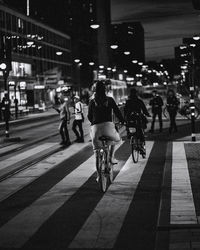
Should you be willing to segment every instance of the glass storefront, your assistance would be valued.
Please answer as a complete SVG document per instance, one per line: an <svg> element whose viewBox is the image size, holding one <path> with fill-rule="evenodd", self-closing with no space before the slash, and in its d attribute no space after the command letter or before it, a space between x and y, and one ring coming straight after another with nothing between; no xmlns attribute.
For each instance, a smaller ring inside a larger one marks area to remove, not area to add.
<svg viewBox="0 0 200 250"><path fill-rule="evenodd" d="M9 85L10 95L10 99L16 98L19 100L18 104L27 104L34 105L40 102L42 97L44 102L49 102L45 99L50 95L44 94L58 87L58 83L61 79L65 82L71 80L71 41L69 36L63 33L53 29L20 13L6 7L0 5L0 36L5 38L6 43L10 46L7 48L11 50L12 58L12 69L9 75L8 82L12 82L12 85ZM4 88L3 78L0 73L0 93L1 101L3 96ZM53 81L49 72L54 72L55 70L60 73L56 73ZM38 85L43 85L44 87L40 89L37 88ZM46 83L52 81L50 85Z"/></svg>

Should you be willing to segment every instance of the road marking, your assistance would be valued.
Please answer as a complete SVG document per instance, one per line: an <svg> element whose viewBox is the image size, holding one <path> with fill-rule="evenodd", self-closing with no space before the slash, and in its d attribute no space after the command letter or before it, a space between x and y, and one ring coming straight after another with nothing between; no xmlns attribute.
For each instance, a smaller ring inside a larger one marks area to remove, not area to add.
<svg viewBox="0 0 200 250"><path fill-rule="evenodd" d="M39 177L52 169L62 162L66 160L79 151L90 145L90 143L86 143L84 144L73 144L68 148L64 150L60 151L31 167L5 180L0 183L0 201L1 201L20 190L21 189L25 186L29 184Z"/></svg>
<svg viewBox="0 0 200 250"><path fill-rule="evenodd" d="M175 142L173 143L172 166L172 179L171 202L171 208L170 223L173 224L197 224L197 218L195 210L194 202L193 197L191 185L187 161L184 147L184 143L180 142Z"/></svg>
<svg viewBox="0 0 200 250"><path fill-rule="evenodd" d="M131 155L114 181L98 204L93 212L75 238L69 247L70 248L88 249L99 248L107 249L108 248L113 248L118 235L122 226L125 217L128 211L130 205L132 201L139 182L146 165L147 161L146 159L140 160L138 164L133 164ZM147 142L147 159L150 153L153 146L153 142Z"/></svg>
<svg viewBox="0 0 200 250"><path fill-rule="evenodd" d="M75 170L64 178L51 189L37 200L31 205L25 209L15 217L2 227L0 229L0 247L5 248L18 248L22 247L47 219L69 199L90 177L95 171L95 161L94 156L92 156Z"/></svg>
<svg viewBox="0 0 200 250"><path fill-rule="evenodd" d="M58 144L56 143L45 143L41 145L26 151L22 153L16 155L5 160L1 161L0 166L0 170L2 170L14 164L16 164L21 161L27 159L27 158L37 154Z"/></svg>
<svg viewBox="0 0 200 250"><path fill-rule="evenodd" d="M0 155L12 150L14 150L25 145L22 144L14 144L1 148L0 149Z"/></svg>

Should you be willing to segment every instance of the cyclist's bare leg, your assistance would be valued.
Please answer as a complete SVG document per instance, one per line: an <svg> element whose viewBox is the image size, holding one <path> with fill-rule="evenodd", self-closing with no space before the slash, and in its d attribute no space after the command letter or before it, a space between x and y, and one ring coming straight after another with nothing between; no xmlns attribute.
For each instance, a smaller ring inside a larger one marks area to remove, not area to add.
<svg viewBox="0 0 200 250"><path fill-rule="evenodd" d="M99 179L99 171L100 157L99 153L101 153L97 150L94 151L95 157L96 172L97 176L96 180L98 183Z"/></svg>
<svg viewBox="0 0 200 250"><path fill-rule="evenodd" d="M115 150L115 145L111 145L110 147L109 156L109 160L112 164L116 164L119 162L114 158Z"/></svg>

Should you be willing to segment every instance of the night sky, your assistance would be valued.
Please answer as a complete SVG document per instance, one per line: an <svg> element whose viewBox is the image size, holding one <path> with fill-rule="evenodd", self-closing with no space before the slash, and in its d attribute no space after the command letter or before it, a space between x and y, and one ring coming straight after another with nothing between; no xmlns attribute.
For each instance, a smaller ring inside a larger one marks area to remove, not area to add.
<svg viewBox="0 0 200 250"><path fill-rule="evenodd" d="M174 47L181 44L183 37L190 37L196 34L200 34L200 11L194 10L192 4L192 0L111 0L112 8L112 22L129 21L140 21L144 27L145 33L146 60L160 60L163 58L174 58Z"/></svg>

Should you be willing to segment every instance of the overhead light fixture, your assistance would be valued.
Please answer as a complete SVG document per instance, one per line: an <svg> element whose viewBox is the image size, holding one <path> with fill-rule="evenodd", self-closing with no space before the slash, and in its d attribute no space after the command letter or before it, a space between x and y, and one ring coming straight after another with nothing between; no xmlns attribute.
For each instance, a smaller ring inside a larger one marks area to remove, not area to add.
<svg viewBox="0 0 200 250"><path fill-rule="evenodd" d="M117 44L113 44L109 47L111 47L111 49L115 50L116 48L117 50L118 46Z"/></svg>
<svg viewBox="0 0 200 250"><path fill-rule="evenodd" d="M100 26L98 23L94 22L94 20L91 20L90 28L91 27L93 29L98 29Z"/></svg>
<svg viewBox="0 0 200 250"><path fill-rule="evenodd" d="M124 73L128 73L128 71L126 70L124 70Z"/></svg>
<svg viewBox="0 0 200 250"><path fill-rule="evenodd" d="M132 63L136 64L138 61L136 60L132 60Z"/></svg>
<svg viewBox="0 0 200 250"><path fill-rule="evenodd" d="M181 45L180 47L181 51L182 49L186 49L188 47L184 45Z"/></svg>
<svg viewBox="0 0 200 250"><path fill-rule="evenodd" d="M142 66L143 64L143 62L139 62L138 65Z"/></svg>
<svg viewBox="0 0 200 250"><path fill-rule="evenodd" d="M89 65L92 66L96 63L93 62L89 62Z"/></svg>
<svg viewBox="0 0 200 250"><path fill-rule="evenodd" d="M100 69L104 69L104 65L100 65L99 67Z"/></svg>
<svg viewBox="0 0 200 250"><path fill-rule="evenodd" d="M190 44L190 47L196 47L196 44Z"/></svg>
<svg viewBox="0 0 200 250"><path fill-rule="evenodd" d="M108 71L112 70L109 66L107 69Z"/></svg>
<svg viewBox="0 0 200 250"><path fill-rule="evenodd" d="M56 54L57 55L59 56L63 54L63 52L59 51L57 51Z"/></svg>
<svg viewBox="0 0 200 250"><path fill-rule="evenodd" d="M32 41L27 41L27 45L30 46L31 46L35 43Z"/></svg>
<svg viewBox="0 0 200 250"><path fill-rule="evenodd" d="M75 64L76 63L79 63L80 61L80 59L74 59Z"/></svg>
<svg viewBox="0 0 200 250"><path fill-rule="evenodd" d="M193 35L193 40L197 41L200 40L200 36L199 35L195 35L194 37Z"/></svg>
<svg viewBox="0 0 200 250"><path fill-rule="evenodd" d="M124 54L126 55L130 55L130 51L125 51Z"/></svg>

